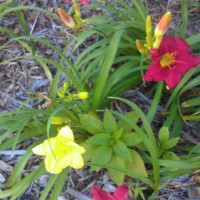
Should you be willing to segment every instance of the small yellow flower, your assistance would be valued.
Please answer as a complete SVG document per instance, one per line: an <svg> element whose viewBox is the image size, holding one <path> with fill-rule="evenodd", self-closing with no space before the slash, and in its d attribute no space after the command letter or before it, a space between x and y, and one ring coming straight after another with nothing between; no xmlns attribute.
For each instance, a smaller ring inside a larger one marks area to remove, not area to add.
<svg viewBox="0 0 200 200"><path fill-rule="evenodd" d="M66 127L61 128L57 136L46 140L41 144L33 148L32 151L36 154L40 155L45 156L45 166L47 171L55 174L59 174L62 170L68 166L72 167L76 169L82 168L84 166L84 162L81 154L85 153L85 149L74 142L74 136L72 131L69 126L64 126Z"/></svg>

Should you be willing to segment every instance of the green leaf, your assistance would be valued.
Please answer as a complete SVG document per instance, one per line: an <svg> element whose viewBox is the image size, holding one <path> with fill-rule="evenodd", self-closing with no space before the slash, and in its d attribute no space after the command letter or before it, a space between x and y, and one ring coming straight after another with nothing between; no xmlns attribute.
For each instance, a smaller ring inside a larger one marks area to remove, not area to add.
<svg viewBox="0 0 200 200"><path fill-rule="evenodd" d="M55 182L58 176L59 175L55 174L51 176L48 181L47 184L46 184L44 189L42 190L39 200L46 200Z"/></svg>
<svg viewBox="0 0 200 200"><path fill-rule="evenodd" d="M108 79L110 72L110 70L113 64L118 48L123 30L121 30L115 32L112 38L109 46L106 53L105 54L106 56L104 61L102 65L103 66L97 82L95 86L94 95L92 103L92 107L94 111L95 110L98 109L102 100L102 96L105 88L106 87L106 83Z"/></svg>
<svg viewBox="0 0 200 200"><path fill-rule="evenodd" d="M169 139L169 132L168 127L164 126L160 129L158 136L159 140L159 141L161 144L165 142Z"/></svg>
<svg viewBox="0 0 200 200"><path fill-rule="evenodd" d="M118 127L123 127L125 132L130 132L132 130L131 126L125 121L126 120L120 119L117 124L118 124ZM132 112L125 113L127 114L125 116L129 118L135 122L136 124L139 119L139 116L136 111L132 111Z"/></svg>
<svg viewBox="0 0 200 200"><path fill-rule="evenodd" d="M103 124L105 131L106 132L111 134L114 133L117 127L116 121L115 119L109 110L106 110L104 114L103 123Z"/></svg>
<svg viewBox="0 0 200 200"><path fill-rule="evenodd" d="M116 170L108 169L108 174L112 181L118 185L120 185L124 182L125 174L123 174L123 173ZM123 159L117 156L112 156L111 161L110 159L109 164L113 166L117 166L123 168L125 168L125 163Z"/></svg>
<svg viewBox="0 0 200 200"><path fill-rule="evenodd" d="M130 150L130 151L132 158L132 162L126 162L126 168L134 171L134 172L139 174L145 177L149 176L148 175L145 167L144 162L141 157L136 151L132 150Z"/></svg>
<svg viewBox="0 0 200 200"><path fill-rule="evenodd" d="M68 172L69 172L69 169L67 168L63 170L58 176L58 177L55 182L51 195L50 200L57 200L59 195L60 195L61 192L65 184Z"/></svg>
<svg viewBox="0 0 200 200"><path fill-rule="evenodd" d="M163 155L163 159L166 160L177 160L177 161L181 159L174 153L169 151L166 152L164 152Z"/></svg>
<svg viewBox="0 0 200 200"><path fill-rule="evenodd" d="M167 150L172 148L177 145L178 141L179 141L179 137L175 137L175 138L170 139L162 144L162 149Z"/></svg>
<svg viewBox="0 0 200 200"><path fill-rule="evenodd" d="M97 147L96 145L92 145L88 143L85 142L80 145L84 147L86 151L83 155L84 162L87 162L91 160L95 151L96 151Z"/></svg>
<svg viewBox="0 0 200 200"><path fill-rule="evenodd" d="M124 130L122 126L121 128L118 128L120 129L116 130L112 136L115 140L119 140L123 134L124 132Z"/></svg>
<svg viewBox="0 0 200 200"><path fill-rule="evenodd" d="M95 135L91 137L87 140L86 141L87 143L95 145L108 145L110 141L111 137L109 134L104 133L100 133L100 134Z"/></svg>
<svg viewBox="0 0 200 200"><path fill-rule="evenodd" d="M127 133L123 134L123 135L120 140L127 146L135 146L135 145L140 143L142 140L140 136L135 132L130 132L132 133Z"/></svg>
<svg viewBox="0 0 200 200"><path fill-rule="evenodd" d="M132 161L132 157L130 151L130 150L123 142L119 141L118 141L113 145L113 149L116 155L120 157L126 161L132 162L130 161Z"/></svg>
<svg viewBox="0 0 200 200"><path fill-rule="evenodd" d="M106 145L98 147L94 153L93 154L92 162L97 162L101 164L107 164L109 161L113 153L112 148L109 146Z"/></svg>
<svg viewBox="0 0 200 200"><path fill-rule="evenodd" d="M82 114L80 115L79 116L80 122L82 127L90 133L92 134L103 133L104 131L103 127L103 123L98 119L92 115L88 114Z"/></svg>

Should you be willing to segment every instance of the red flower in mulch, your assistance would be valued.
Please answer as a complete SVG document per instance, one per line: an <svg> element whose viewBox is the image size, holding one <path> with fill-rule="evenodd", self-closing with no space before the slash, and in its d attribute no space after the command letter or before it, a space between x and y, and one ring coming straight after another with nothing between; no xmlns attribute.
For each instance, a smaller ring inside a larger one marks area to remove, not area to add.
<svg viewBox="0 0 200 200"><path fill-rule="evenodd" d="M98 187L100 186L94 185L93 184L92 190L93 200L129 200L128 197L128 193L129 189L128 186L124 185L122 185L117 188L116 189L113 194L112 196L109 192L108 192Z"/></svg>
<svg viewBox="0 0 200 200"><path fill-rule="evenodd" d="M152 49L150 50L151 54L151 58L152 62L148 68L146 73L143 77L145 81L154 81L159 82L164 80L165 81L167 85L167 89L171 89L175 87L180 81L182 75L183 75L189 70L194 67L197 67L198 64L200 64L200 57L191 54L189 45L181 38L177 38L177 39L171 36L164 36L161 44L159 48L160 49Z"/></svg>
<svg viewBox="0 0 200 200"><path fill-rule="evenodd" d="M86 5L90 4L88 2L88 0L80 0L82 4ZM66 3L70 2L68 1L70 0L65 0Z"/></svg>

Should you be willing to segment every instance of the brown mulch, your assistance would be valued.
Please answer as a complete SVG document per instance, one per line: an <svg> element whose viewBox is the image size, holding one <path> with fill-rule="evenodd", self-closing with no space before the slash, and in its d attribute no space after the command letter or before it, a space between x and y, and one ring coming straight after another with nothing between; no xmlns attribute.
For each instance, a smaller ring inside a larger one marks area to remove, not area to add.
<svg viewBox="0 0 200 200"><path fill-rule="evenodd" d="M18 109L23 102L31 97L31 91L47 94L49 90L49 81L38 62L26 59L17 59L0 67L0 112L4 112L10 110ZM88 167L83 168L85 169L77 170L71 169L63 190L58 200L91 200L91 187L94 183L102 185L108 190L112 192L116 186L110 181L105 169L98 173L90 171ZM30 27L31 35L44 38L54 44L57 48L62 49L64 44L68 39L68 37L74 37L71 33L65 34L62 25L47 15L39 13L36 11L23 12ZM198 175L186 175L173 180L164 188L160 190L157 199L164 200L200 199L200 187ZM0 154L0 183L4 183L12 171L13 167L17 161L24 152L16 151L16 155L12 157L6 154ZM200 23L191 23L196 20L200 20L199 15L200 9L199 4L200 0L190 0L188 3L190 11L188 17L190 21L186 35L189 36L200 32ZM61 7L69 10L70 4L66 4L63 0L40 0L36 1L32 0L20 0L20 5L38 6L56 13L57 8ZM18 200L37 200L40 192L45 186L49 178L49 174L45 174L37 181L33 183ZM145 87L141 86L140 88L135 88L125 94L140 106L145 112L151 104L152 97L144 94ZM149 13L152 17L152 20L155 25L166 10L168 3L166 0L147 0ZM11 43L0 52L0 61L2 61L24 55L25 49L17 43ZM25 35L17 20L15 14L10 14L0 20L0 25L9 28L19 35ZM173 12L173 18L172 27L169 32L172 33L176 27L181 17L181 0L171 0L168 8ZM37 52L46 57L50 57L58 62L58 57L53 51L38 43L37 44ZM0 45L2 45L10 39L8 35L0 31ZM34 167L31 160L25 169L23 177ZM185 140L193 143L196 139L186 136ZM31 102L25 105L26 108L31 108L36 106ZM60 86L66 78L65 75L61 75ZM54 76L56 70L54 67L49 67ZM114 106L120 109L127 109L118 104ZM87 16L95 14L84 11L84 15ZM23 150L31 144L28 142L24 144ZM0 0L0 4L4 2L4 0ZM162 106L159 108L162 110ZM37 106L40 107L39 103Z"/></svg>

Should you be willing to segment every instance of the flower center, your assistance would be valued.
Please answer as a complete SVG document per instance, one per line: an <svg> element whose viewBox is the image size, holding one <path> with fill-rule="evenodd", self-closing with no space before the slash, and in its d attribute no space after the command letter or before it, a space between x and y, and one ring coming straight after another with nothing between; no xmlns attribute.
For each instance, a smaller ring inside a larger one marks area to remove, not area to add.
<svg viewBox="0 0 200 200"><path fill-rule="evenodd" d="M161 67L167 67L172 68L169 66L175 62L175 60L176 52L172 52L174 53L166 53L163 55L161 61L160 59L160 63Z"/></svg>

